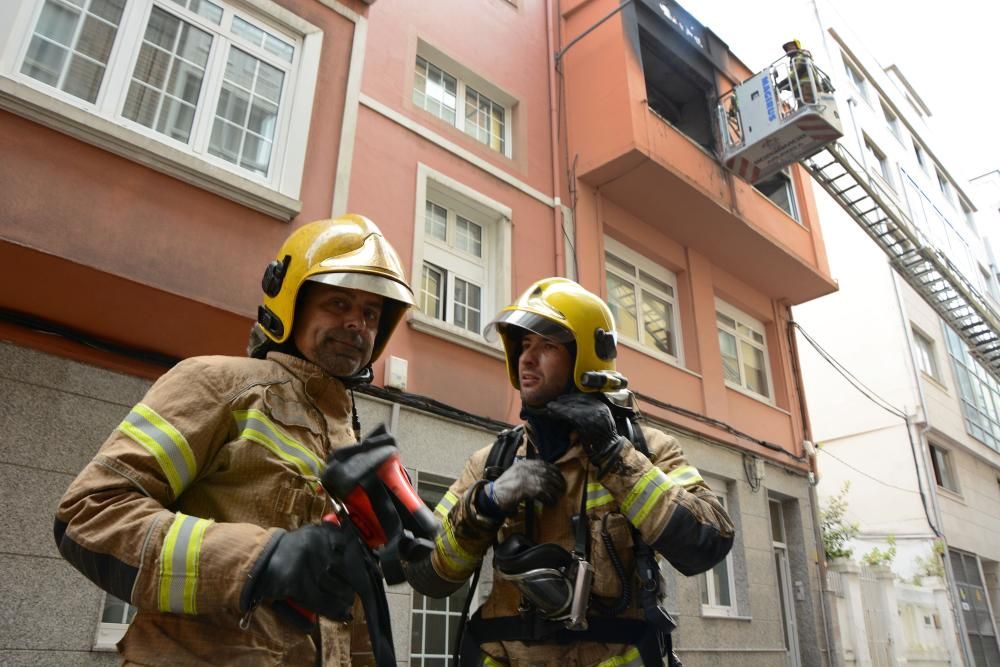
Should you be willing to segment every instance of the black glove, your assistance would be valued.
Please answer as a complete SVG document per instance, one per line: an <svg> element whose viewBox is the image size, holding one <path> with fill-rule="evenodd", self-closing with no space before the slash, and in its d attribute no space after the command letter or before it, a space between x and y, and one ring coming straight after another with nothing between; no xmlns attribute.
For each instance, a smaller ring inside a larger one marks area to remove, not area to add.
<svg viewBox="0 0 1000 667"><path fill-rule="evenodd" d="M364 437L359 444L335 449L328 459L328 464L321 477L322 484L331 496L342 502L362 481L368 482L376 473L378 469L385 461L398 452L398 447L394 438L388 431L383 423Z"/></svg>
<svg viewBox="0 0 1000 667"><path fill-rule="evenodd" d="M335 620L349 620L355 596L355 590L348 579L340 575L356 565L361 553L357 538L333 524L325 522L321 524L308 525L282 535L268 557L253 591L253 600L281 600L290 599L306 609Z"/></svg>
<svg viewBox="0 0 1000 667"><path fill-rule="evenodd" d="M566 491L566 482L558 468L553 464L537 459L518 459L494 481L481 488L477 504L481 508L495 506L503 516L513 514L522 500L540 500L543 504L552 505ZM486 510L486 514L494 514Z"/></svg>
<svg viewBox="0 0 1000 667"><path fill-rule="evenodd" d="M577 434L579 441L598 470L598 477L602 477L618 464L626 440L618 434L610 408L597 393L572 393L561 395L546 405L547 412L551 417L568 423Z"/></svg>

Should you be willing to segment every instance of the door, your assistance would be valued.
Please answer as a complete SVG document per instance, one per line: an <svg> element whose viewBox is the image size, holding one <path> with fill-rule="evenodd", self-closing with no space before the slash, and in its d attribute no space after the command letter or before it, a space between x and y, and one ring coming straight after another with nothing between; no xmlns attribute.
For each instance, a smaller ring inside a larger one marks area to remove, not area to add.
<svg viewBox="0 0 1000 667"><path fill-rule="evenodd" d="M976 555L949 549L950 556L960 600L968 640L976 667L1000 667L1000 648L979 565L978 559Z"/></svg>
<svg viewBox="0 0 1000 667"><path fill-rule="evenodd" d="M785 534L784 512L780 501L769 500L772 535L772 540L784 642L786 651L786 664L790 667L800 667L800 659L795 612L792 594L792 587Z"/></svg>

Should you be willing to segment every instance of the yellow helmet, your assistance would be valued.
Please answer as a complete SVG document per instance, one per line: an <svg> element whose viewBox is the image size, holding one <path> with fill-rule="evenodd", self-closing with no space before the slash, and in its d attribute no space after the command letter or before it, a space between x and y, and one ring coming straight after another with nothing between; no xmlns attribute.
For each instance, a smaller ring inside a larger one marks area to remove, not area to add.
<svg viewBox="0 0 1000 667"><path fill-rule="evenodd" d="M345 288L361 290L383 296L383 308L369 364L379 357L393 331L408 308L413 305L413 294L404 277L401 262L396 252L372 221L360 215L348 214L337 218L311 222L294 231L284 242L275 259L267 266L262 280L263 302L258 311L258 319L251 336L251 356L255 356L253 340L262 332L271 342L280 344L288 340L293 329L296 303L300 289L305 281L313 281Z"/></svg>
<svg viewBox="0 0 1000 667"><path fill-rule="evenodd" d="M504 346L509 377L514 389L520 389L518 374L518 358L520 354L520 337L512 334L511 327L523 329L563 344L574 342L577 349L572 382L582 392L613 391L627 386L627 379L615 370L615 359L617 355L617 333L611 311L601 298L566 278L553 277L539 280L512 304L503 309L484 331L487 340L495 341L498 332Z"/></svg>
<svg viewBox="0 0 1000 667"><path fill-rule="evenodd" d="M797 38L783 44L782 47L784 52L789 53L802 50L801 42Z"/></svg>

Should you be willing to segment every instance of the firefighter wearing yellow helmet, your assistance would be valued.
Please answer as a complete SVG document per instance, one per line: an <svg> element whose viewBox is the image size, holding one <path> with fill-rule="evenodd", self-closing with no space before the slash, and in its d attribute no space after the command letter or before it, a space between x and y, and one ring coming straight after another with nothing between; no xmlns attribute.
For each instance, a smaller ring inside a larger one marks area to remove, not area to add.
<svg viewBox="0 0 1000 667"><path fill-rule="evenodd" d="M486 601L468 621L461 642L459 665L551 664L610 665L675 664L668 636L674 625L661 603L656 551L687 576L706 571L725 557L733 542L733 523L697 470L687 462L677 440L639 421L623 377L616 369L617 335L611 312L601 298L566 278L546 278L533 284L487 326L487 337L498 334L504 345L510 382L521 394L523 424L501 434L494 444L475 453L435 510L443 518L443 529L430 556L407 565L408 579L415 589L431 597L449 596L477 571L487 550L494 544L494 584Z"/></svg>
<svg viewBox="0 0 1000 667"><path fill-rule="evenodd" d="M262 302L250 342L251 357L210 356L186 359L162 376L128 414L65 493L56 512L55 535L61 554L96 584L139 610L118 648L127 664L161 665L276 664L351 664L353 654L378 655L387 642L377 636L374 646L344 621L362 618L358 599L385 606L384 593L365 576L364 559L357 537L320 520L334 508L318 483L334 450L356 442L348 384L363 380L413 299L397 255L374 223L359 215L348 215L304 225L290 235L264 273ZM284 600L319 613L319 628L312 632Z"/></svg>
<svg viewBox="0 0 1000 667"><path fill-rule="evenodd" d="M538 281L512 304L503 309L485 331L486 338L493 341L498 333L505 348L508 374L515 389L521 389L517 368L520 351L520 339L524 332L530 332L563 344L572 343L576 349L572 381L581 392L609 391L624 388L627 384L626 379L614 369L617 355L617 336L612 315L607 305L598 297L571 280L555 277Z"/></svg>
<svg viewBox="0 0 1000 667"><path fill-rule="evenodd" d="M383 351L389 337L409 307L413 305L413 294L405 279L399 256L371 220L359 215L346 215L336 219L317 221L299 228L285 241L274 260L266 268L262 283L264 293L263 302L258 311L258 321L252 332L249 350L250 356L263 357L269 349L293 349L299 342L294 334L297 305L301 300L304 286L316 291L314 285L323 285L343 291L359 291L378 297L381 303L378 324L369 356L358 371L367 370Z"/></svg>

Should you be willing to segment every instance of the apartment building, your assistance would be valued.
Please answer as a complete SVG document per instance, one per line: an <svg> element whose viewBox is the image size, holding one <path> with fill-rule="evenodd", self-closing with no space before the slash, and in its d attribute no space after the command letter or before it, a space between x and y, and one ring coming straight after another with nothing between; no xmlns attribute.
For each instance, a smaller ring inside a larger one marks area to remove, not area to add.
<svg viewBox="0 0 1000 667"><path fill-rule="evenodd" d="M957 639L948 649L952 664L1000 665L995 616L998 600L997 575L1000 556L1000 412L1000 383L972 354L963 339L894 269L886 255L834 200L821 192L818 203L832 274L839 284L839 292L794 308L795 321L854 378L853 382L803 341L800 353L814 436L820 449L820 496L836 496L848 481L849 520L858 522L861 531L853 544L857 559L894 537L897 553L891 568L903 580L927 573L925 564L935 561L935 542L946 544L945 568L953 610ZM818 19L813 30L801 35L837 88L845 134L840 143L864 166L868 183L890 204L903 212L925 243L940 250L964 285L994 313L999 312L995 265L980 230L969 188L956 176L955 165L942 161L929 108L898 66L881 66L828 4L813 3Z"/></svg>
<svg viewBox="0 0 1000 667"><path fill-rule="evenodd" d="M374 3L344 0L16 0L0 8L0 130L5 148L0 187L7 206L0 227L3 278L2 320L3 446L0 468L7 518L0 555L5 606L0 662L16 664L107 662L130 617L130 606L95 589L57 556L48 526L60 493L153 380L178 358L200 354L241 354L256 310L260 272L292 227L334 213L360 211L376 221L402 255L419 302L375 366L375 384L356 396L364 430L385 421L400 438L406 463L426 501L435 503L470 455L519 417L519 399L507 381L502 351L480 334L495 312L539 277L566 274L607 299L617 318L622 342L619 362L648 421L674 435L733 515L739 531L730 557L706 575L686 579L664 565L669 607L680 623L674 644L686 665L817 665L825 663L825 637L806 416L788 308L835 291L807 174L797 165L755 189L722 169L715 154L715 98L751 73L710 28L669 0L548 0L380 0ZM446 663L466 590L447 600L427 600L404 585L390 590L398 658L416 666ZM491 578L487 570L475 598L482 599Z"/></svg>

